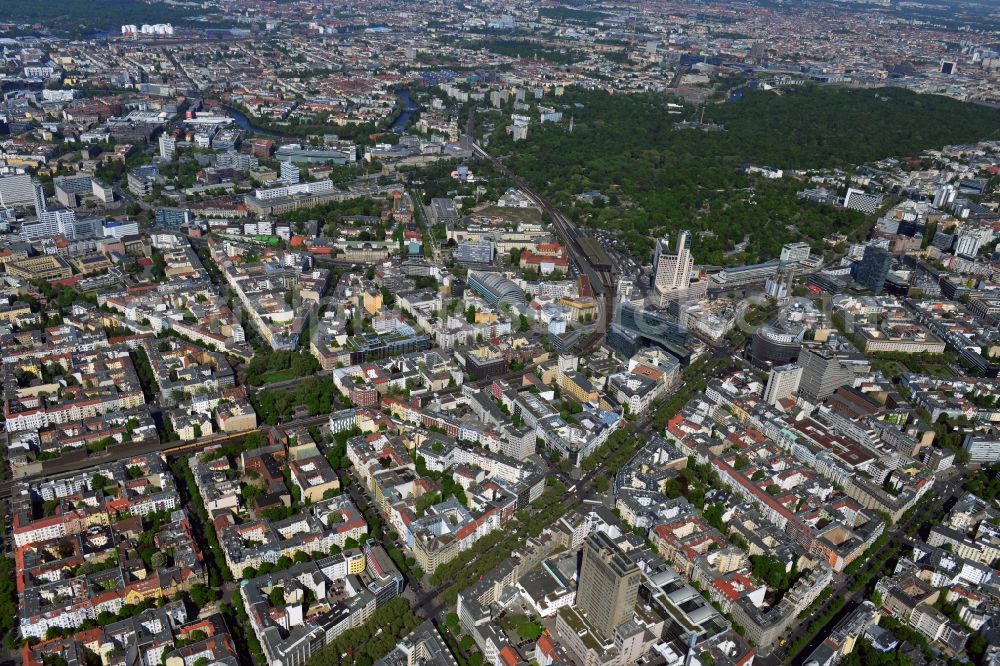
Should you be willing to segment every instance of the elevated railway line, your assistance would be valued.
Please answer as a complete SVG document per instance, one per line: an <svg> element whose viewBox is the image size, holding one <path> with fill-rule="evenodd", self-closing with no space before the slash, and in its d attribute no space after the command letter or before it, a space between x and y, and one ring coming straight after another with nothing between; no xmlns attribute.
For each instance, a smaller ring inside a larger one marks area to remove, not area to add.
<svg viewBox="0 0 1000 666"><path fill-rule="evenodd" d="M478 144L473 144L473 150L475 155L490 162L496 169L510 178L521 191L548 215L558 236L568 252L571 260L581 275L587 276L594 296L604 302L601 310L602 328L606 331L613 318L616 287L613 262L604 248L594 239L586 234L552 204L532 189L525 178L511 172L499 159L491 155Z"/></svg>

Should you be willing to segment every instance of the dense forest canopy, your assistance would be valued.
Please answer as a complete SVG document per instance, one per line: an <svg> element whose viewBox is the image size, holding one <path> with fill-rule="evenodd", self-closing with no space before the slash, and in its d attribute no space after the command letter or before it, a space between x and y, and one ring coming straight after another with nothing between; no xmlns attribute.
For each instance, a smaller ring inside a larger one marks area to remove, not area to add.
<svg viewBox="0 0 1000 666"><path fill-rule="evenodd" d="M196 23L192 18L203 10L177 7L162 3L137 0L48 0L42 1L0 0L0 19L16 23L38 23L49 27L54 34L84 36L95 31L117 31L122 24L169 23L176 25L190 25ZM214 27L220 22L213 22Z"/></svg>
<svg viewBox="0 0 1000 666"><path fill-rule="evenodd" d="M717 137L725 146L737 142L742 158L748 161L771 163L783 168L822 168L869 162L889 157L914 156L929 148L958 143L973 143L983 139L1000 137L1000 110L961 102L945 96L919 94L896 88L863 89L806 86L784 90L779 94L758 90L748 91L739 102L707 107L705 119L725 125L729 132Z"/></svg>
<svg viewBox="0 0 1000 666"><path fill-rule="evenodd" d="M501 125L494 134L489 148L584 226L618 229L637 255L648 256L655 238L666 232L687 228L702 232L693 243L697 260L709 264L735 264L775 258L784 242L806 240L819 248L821 238L836 231L858 239L867 231L868 222L856 212L799 203L794 194L808 184L788 178L776 181L746 176L739 168L749 161L785 169L842 167L894 156L916 155L926 148L1000 137L1000 111L941 97L893 89L858 90L834 87L805 86L781 92L748 91L739 102L707 106L704 119L726 126L724 133L673 129L677 122L698 112L689 106L679 114L669 112L667 97L657 94L618 95L570 88L556 102L564 113L563 122L531 126L527 140L514 144ZM609 196L607 202L581 203L575 195L594 190ZM742 254L732 251L746 237L750 244ZM572 134L566 130L570 115L575 125Z"/></svg>

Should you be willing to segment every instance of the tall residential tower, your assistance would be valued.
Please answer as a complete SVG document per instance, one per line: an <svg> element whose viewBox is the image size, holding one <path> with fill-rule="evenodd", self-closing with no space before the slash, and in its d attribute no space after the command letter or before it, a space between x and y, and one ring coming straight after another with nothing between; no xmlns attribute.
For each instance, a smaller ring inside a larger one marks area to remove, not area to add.
<svg viewBox="0 0 1000 666"><path fill-rule="evenodd" d="M690 249L690 232L685 230L677 235L676 242L671 248L669 235L657 241L653 262L653 274L652 285L660 294L686 290L690 281L690 276L693 266L693 261Z"/></svg>

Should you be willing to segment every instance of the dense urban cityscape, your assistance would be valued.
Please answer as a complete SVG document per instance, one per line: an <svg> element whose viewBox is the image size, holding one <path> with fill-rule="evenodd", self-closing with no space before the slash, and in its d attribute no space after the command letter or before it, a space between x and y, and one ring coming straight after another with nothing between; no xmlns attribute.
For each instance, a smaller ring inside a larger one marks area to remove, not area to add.
<svg viewBox="0 0 1000 666"><path fill-rule="evenodd" d="M292 0L0 0L0 345L3 410L0 438L0 666L629 666L1000 665L1000 6L991 0L763 0L417 3Z"/></svg>

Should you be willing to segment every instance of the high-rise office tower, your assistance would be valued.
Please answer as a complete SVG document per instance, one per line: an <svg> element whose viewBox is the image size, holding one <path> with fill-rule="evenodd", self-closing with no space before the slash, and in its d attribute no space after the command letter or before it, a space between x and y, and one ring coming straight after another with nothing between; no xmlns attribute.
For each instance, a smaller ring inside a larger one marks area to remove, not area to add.
<svg viewBox="0 0 1000 666"><path fill-rule="evenodd" d="M690 250L690 232L682 231L677 236L675 245L671 247L668 236L657 241L653 263L653 286L658 292L663 293L683 290L687 288L690 280L690 274L693 267L693 261Z"/></svg>
<svg viewBox="0 0 1000 666"><path fill-rule="evenodd" d="M34 204L36 215L40 217L47 211L47 203L43 187L40 182L33 180L32 183Z"/></svg>
<svg viewBox="0 0 1000 666"><path fill-rule="evenodd" d="M300 169L289 161L282 161L280 164L280 179L288 185L298 184L300 181Z"/></svg>
<svg viewBox="0 0 1000 666"><path fill-rule="evenodd" d="M170 161L173 159L176 149L176 141L169 133L163 132L159 138L159 150L161 158L165 161Z"/></svg>
<svg viewBox="0 0 1000 666"><path fill-rule="evenodd" d="M858 376L870 373L871 367L869 359L862 354L832 349L819 343L808 343L803 348L798 360L802 370L798 390L799 397L813 404L819 404L828 397L838 388L851 385Z"/></svg>
<svg viewBox="0 0 1000 666"><path fill-rule="evenodd" d="M596 632L604 639L610 639L613 635L615 628L633 616L641 576L638 568L616 544L604 532L595 532L585 542L576 599L576 605Z"/></svg>
<svg viewBox="0 0 1000 666"><path fill-rule="evenodd" d="M892 255L887 249L871 245L865 248L864 254L857 271L857 282L875 294L881 294L892 263Z"/></svg>
<svg viewBox="0 0 1000 666"><path fill-rule="evenodd" d="M802 367L795 363L770 369L767 385L764 394L764 400L772 406L781 400L792 396L798 389L802 375Z"/></svg>

